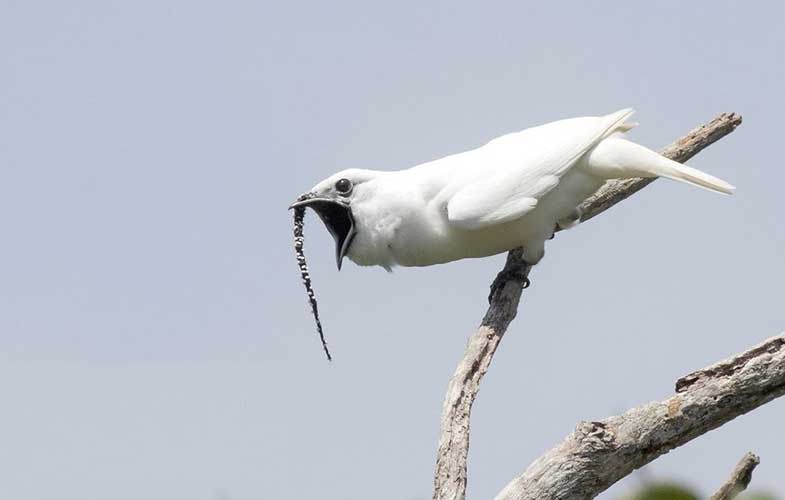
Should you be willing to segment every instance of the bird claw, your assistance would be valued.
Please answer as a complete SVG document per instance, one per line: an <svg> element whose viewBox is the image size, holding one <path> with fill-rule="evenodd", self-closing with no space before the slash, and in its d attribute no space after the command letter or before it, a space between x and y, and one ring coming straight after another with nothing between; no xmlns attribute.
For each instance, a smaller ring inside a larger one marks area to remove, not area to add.
<svg viewBox="0 0 785 500"><path fill-rule="evenodd" d="M522 267L518 267L511 269L505 269L498 273L496 277L490 286L490 292L488 296L488 301L490 304L497 292L501 290L508 281L520 281L523 289L525 289L529 287L531 283L526 274L527 265Z"/></svg>

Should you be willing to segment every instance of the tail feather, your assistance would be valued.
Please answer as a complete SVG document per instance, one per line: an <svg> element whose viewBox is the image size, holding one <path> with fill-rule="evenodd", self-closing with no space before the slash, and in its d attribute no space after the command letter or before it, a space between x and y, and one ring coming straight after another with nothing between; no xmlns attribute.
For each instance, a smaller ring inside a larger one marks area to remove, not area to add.
<svg viewBox="0 0 785 500"><path fill-rule="evenodd" d="M647 148L618 137L611 137L601 142L589 153L586 164L592 173L607 179L641 177L664 177L723 194L731 194L735 191L735 187L723 180L696 169L671 160Z"/></svg>
<svg viewBox="0 0 785 500"><path fill-rule="evenodd" d="M668 166L662 169L658 175L664 177L679 181L685 182L708 190L724 194L733 194L735 187L723 180L691 167L663 158L670 163Z"/></svg>

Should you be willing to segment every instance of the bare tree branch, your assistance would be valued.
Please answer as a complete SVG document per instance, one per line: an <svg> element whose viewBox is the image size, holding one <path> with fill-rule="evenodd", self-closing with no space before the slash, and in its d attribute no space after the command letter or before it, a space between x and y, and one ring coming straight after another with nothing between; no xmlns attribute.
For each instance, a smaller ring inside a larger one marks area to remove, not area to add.
<svg viewBox="0 0 785 500"><path fill-rule="evenodd" d="M510 279L505 282L499 292L495 293L480 327L470 338L463 357L449 383L443 406L441 421L441 430L436 467L434 499L443 500L452 499L461 500L465 499L466 479L466 467L469 444L469 433L471 408L479 388L480 381L489 368L494 354L507 328L516 315L524 279L531 269L522 262L522 249L515 249L508 254L506 265L500 275L518 272L521 276L521 281Z"/></svg>
<svg viewBox="0 0 785 500"><path fill-rule="evenodd" d="M736 497L739 493L745 490L751 481L753 471L760 462L760 458L749 451L739 462L732 473L731 476L709 500L731 500Z"/></svg>
<svg viewBox="0 0 785 500"><path fill-rule="evenodd" d="M440 435L434 479L434 500L463 500L465 496L471 408L479 389L480 381L487 371L497 348L511 321L515 318L522 290L530 269L522 260L522 250L516 249L509 253L504 267L495 281L496 289L491 298L491 302L480 326L470 338L462 359L449 383L442 410ZM665 149L662 154L676 161L684 162L706 147L732 132L742 121L741 116L734 113L723 113L709 123L695 129ZM632 179L608 183L582 205L583 221L587 220L606 210L651 183L655 179Z"/></svg>
<svg viewBox="0 0 785 500"><path fill-rule="evenodd" d="M541 456L499 493L495 500L591 499L628 474L673 449L733 419L785 394L785 333L766 341L739 356L731 358L709 368L696 372L701 374L693 383L677 390L677 394L663 401L652 402L599 422L583 422L559 445Z"/></svg>

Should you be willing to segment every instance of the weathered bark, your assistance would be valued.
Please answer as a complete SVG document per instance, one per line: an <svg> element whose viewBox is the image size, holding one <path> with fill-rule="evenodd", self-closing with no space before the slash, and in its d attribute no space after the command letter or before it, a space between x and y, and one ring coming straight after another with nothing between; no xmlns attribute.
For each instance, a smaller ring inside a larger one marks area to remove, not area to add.
<svg viewBox="0 0 785 500"><path fill-rule="evenodd" d="M516 316L522 290L531 269L523 263L520 248L509 253L504 267L495 281L497 287L491 298L491 303L480 326L470 338L463 357L450 381L443 405L441 420L441 428L434 480L434 500L463 500L465 496L471 408L479 389L480 382L489 367L495 352L509 324ZM665 149L662 154L676 161L684 162L706 147L732 132L742 121L739 115L732 113L723 113L709 123L695 129ZM597 215L651 183L655 179L632 179L630 180L609 182L581 206L584 221Z"/></svg>
<svg viewBox="0 0 785 500"><path fill-rule="evenodd" d="M731 500L736 497L739 493L745 490L751 481L753 471L760 462L760 458L749 451L739 462L732 473L730 477L709 500Z"/></svg>
<svg viewBox="0 0 785 500"><path fill-rule="evenodd" d="M441 431L436 468L434 500L465 499L466 477L466 467L469 444L470 418L471 408L479 388L480 381L488 369L500 341L511 321L515 318L524 280L531 269L522 262L522 249L515 249L508 254L506 265L500 275L506 275L507 279L493 296L489 307L480 327L470 338L463 357L450 381L444 403L441 419ZM518 272L520 276L517 280L509 277Z"/></svg>
<svg viewBox="0 0 785 500"><path fill-rule="evenodd" d="M634 470L643 466L665 453L733 419L785 394L785 334L772 338L745 352L681 379L676 383L677 391L675 395L663 401L652 402L598 422L582 422L561 444L547 452L530 465L520 476L512 480L497 496L497 500L591 499ZM687 385L679 384L686 379L693 380Z"/></svg>

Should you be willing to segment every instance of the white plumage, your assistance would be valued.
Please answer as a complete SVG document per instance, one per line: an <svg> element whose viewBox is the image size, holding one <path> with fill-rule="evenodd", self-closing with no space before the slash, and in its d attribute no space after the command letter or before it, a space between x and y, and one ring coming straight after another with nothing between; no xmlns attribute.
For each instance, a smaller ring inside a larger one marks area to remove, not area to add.
<svg viewBox="0 0 785 500"><path fill-rule="evenodd" d="M662 176L725 194L733 193L734 187L717 178L667 159L653 151L624 139L622 135L636 124L627 122L633 109L625 109L606 116L566 119L499 137L476 149L394 172L351 169L340 172L317 184L311 194L314 200L331 201L347 210L353 226L345 231L336 225L335 218L320 214L337 240L339 265L344 253L358 265L379 265L389 269L394 266L425 266L466 258L493 255L520 246L524 247L524 260L535 265L544 255L544 243L558 226L565 228L579 222L577 207L609 179Z"/></svg>

